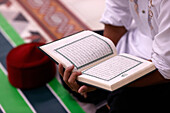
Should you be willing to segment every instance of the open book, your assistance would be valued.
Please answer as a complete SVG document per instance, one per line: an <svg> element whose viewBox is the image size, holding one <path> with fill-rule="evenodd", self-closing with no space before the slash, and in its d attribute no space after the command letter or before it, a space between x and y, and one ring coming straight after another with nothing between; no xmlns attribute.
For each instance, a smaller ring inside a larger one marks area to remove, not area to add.
<svg viewBox="0 0 170 113"><path fill-rule="evenodd" d="M152 62L143 59L127 54L117 54L115 46L110 39L107 38L95 33L91 31L84 31L80 32L62 39L49 43L39 47L39 48L49 56L55 61L62 64L65 68L74 65L75 67L73 71L77 70L82 71L82 75L78 76L78 81L95 86L101 88L112 91L133 81L154 70L156 68L155 67Z"/></svg>

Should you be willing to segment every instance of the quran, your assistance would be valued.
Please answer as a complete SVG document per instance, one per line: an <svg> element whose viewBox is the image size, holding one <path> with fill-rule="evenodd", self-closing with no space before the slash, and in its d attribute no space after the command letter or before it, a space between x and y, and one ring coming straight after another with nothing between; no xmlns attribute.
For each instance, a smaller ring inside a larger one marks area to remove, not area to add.
<svg viewBox="0 0 170 113"><path fill-rule="evenodd" d="M116 48L112 41L109 39L105 37L91 31L85 30L67 37L46 44L39 47L40 51L41 50L55 61L55 62L60 63L66 68L72 65L74 65L74 67L73 71L77 70L82 72L82 75L78 76L77 79L80 82L111 91L115 90L141 77L154 70L155 70L155 67L153 63L149 61L143 59L132 55L123 53L124 54L117 54Z"/></svg>

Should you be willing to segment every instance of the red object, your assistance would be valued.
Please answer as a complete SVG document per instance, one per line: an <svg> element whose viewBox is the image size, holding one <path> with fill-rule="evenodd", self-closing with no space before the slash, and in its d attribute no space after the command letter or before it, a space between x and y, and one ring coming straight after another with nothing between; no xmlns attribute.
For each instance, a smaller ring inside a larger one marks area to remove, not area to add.
<svg viewBox="0 0 170 113"><path fill-rule="evenodd" d="M18 88L27 89L31 88L35 88L39 86L44 85L51 80L55 76L56 72L56 65L51 59L38 49L38 46L42 45L42 43L30 43L28 44L24 44L17 47L11 50L8 54L6 64L7 62L8 78L9 82L14 86Z"/></svg>

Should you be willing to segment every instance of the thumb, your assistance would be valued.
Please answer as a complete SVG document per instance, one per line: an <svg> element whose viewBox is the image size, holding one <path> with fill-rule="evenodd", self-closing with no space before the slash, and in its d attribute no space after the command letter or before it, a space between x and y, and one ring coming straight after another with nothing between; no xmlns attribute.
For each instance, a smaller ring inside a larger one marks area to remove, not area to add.
<svg viewBox="0 0 170 113"><path fill-rule="evenodd" d="M83 98L87 98L88 87L84 85L80 87L78 91L78 93L79 93L83 96L85 97Z"/></svg>
<svg viewBox="0 0 170 113"><path fill-rule="evenodd" d="M96 90L96 88L87 86L85 85L84 85L80 87L78 91L78 93L85 93Z"/></svg>
<svg viewBox="0 0 170 113"><path fill-rule="evenodd" d="M84 85L80 87L78 91L78 93L84 93L88 91L88 87Z"/></svg>

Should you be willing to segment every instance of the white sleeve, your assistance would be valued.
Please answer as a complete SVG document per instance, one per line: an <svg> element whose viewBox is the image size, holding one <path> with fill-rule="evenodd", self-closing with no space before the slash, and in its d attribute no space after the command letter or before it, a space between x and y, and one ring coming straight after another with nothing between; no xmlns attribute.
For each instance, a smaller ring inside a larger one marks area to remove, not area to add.
<svg viewBox="0 0 170 113"><path fill-rule="evenodd" d="M101 22L105 24L108 24L116 26L123 26L128 30L131 24L132 20L132 19L129 8L129 0L106 0L106 6L105 11L101 19Z"/></svg>
<svg viewBox="0 0 170 113"><path fill-rule="evenodd" d="M162 74L164 78L169 79L170 79L170 9L169 11L170 4L170 0L162 0L160 6L160 12L158 16L158 34L154 37L153 46L152 60L155 65L158 69L161 74Z"/></svg>

